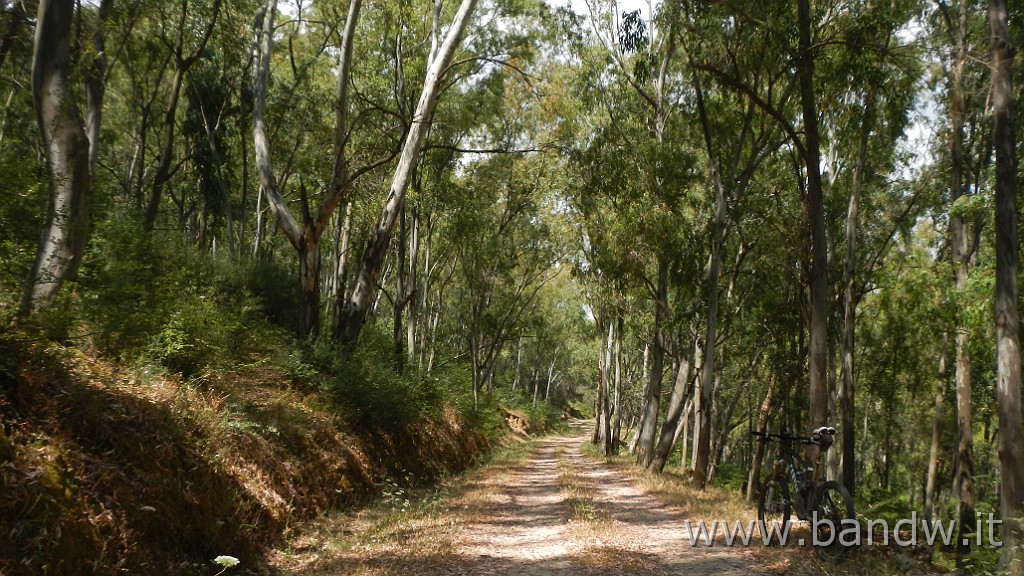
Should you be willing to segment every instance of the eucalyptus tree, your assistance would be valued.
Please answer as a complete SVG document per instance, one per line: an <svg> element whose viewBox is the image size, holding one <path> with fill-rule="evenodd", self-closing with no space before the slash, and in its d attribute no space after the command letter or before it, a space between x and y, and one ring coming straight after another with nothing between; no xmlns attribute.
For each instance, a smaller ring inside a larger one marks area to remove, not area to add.
<svg viewBox="0 0 1024 576"><path fill-rule="evenodd" d="M151 231L155 223L163 191L171 176L174 162L175 132L177 124L176 118L182 87L189 69L203 56L208 42L216 26L221 8L221 0L213 0L209 6L202 6L190 13L188 0L182 0L179 13L175 19L165 12L161 14L160 22L166 22L172 20L176 22L175 28L169 31L160 26L161 41L167 46L173 65L173 72L170 89L164 112L162 139L156 169L145 209L143 223L146 230ZM197 37L193 32L197 29L201 30ZM162 3L159 8L161 12L166 8Z"/></svg>
<svg viewBox="0 0 1024 576"><path fill-rule="evenodd" d="M711 8L698 10L686 2L687 33L683 37L700 133L706 160L707 177L714 192L714 209L710 228L710 252L704 278L706 307L701 376L697 379L699 391L695 399L697 426L694 433L697 447L694 465L695 480L703 488L711 465L713 387L709 384L715 380L718 332L720 282L725 237L729 227L729 203L740 201L760 164L782 145L783 141L777 125L743 95L707 82L697 63L713 61L728 62L731 76L749 78L748 83L755 86L778 81L775 70L766 64L764 55L748 49L750 44L759 34L758 27ZM667 430L663 430L659 453L671 448ZM666 426L676 420L669 417Z"/></svg>
<svg viewBox="0 0 1024 576"><path fill-rule="evenodd" d="M934 13L938 50L942 58L942 70L948 118L948 151L949 173L949 255L953 268L954 298L965 300L971 274L972 263L979 248L981 233L981 225L978 201L985 177L983 173L988 164L989 150L984 133L988 127L980 119L985 97L980 93L983 82L983 67L977 65L977 39L980 22L975 17L975 7L967 0L959 0L954 7L939 0ZM955 328L956 364L957 447L955 488L959 499L959 529L957 539L957 566L965 566L976 522L976 494L973 475L975 465L972 408L972 390L971 333L965 317L961 316Z"/></svg>
<svg viewBox="0 0 1024 576"><path fill-rule="evenodd" d="M86 79L86 113L83 119L75 95L73 67L79 57L71 52L72 24L77 12L74 3L62 0L42 0L39 5L36 24L32 71L32 88L38 126L44 143L51 193L51 202L45 227L27 283L21 307L22 314L30 314L48 306L53 300L64 281L76 277L84 253L90 224L90 195L97 159L105 82L107 73L107 59L103 51L105 36L104 26L112 11L112 0L105 0L99 5L94 26L93 47L99 51L88 64ZM83 8L77 8L80 19Z"/></svg>
<svg viewBox="0 0 1024 576"><path fill-rule="evenodd" d="M722 16L730 27L759 29L762 33L744 46L762 60L750 68L731 68L729 59L721 57L694 64L698 69L712 74L718 82L741 93L763 113L772 118L786 137L800 163L797 181L806 216L803 226L810 254L809 262L804 262L809 298L808 332L809 336L809 395L811 411L808 419L811 428L825 424L827 409L826 350L827 324L827 254L823 183L821 173L821 138L815 76L816 59L820 48L811 38L819 32L811 24L820 20L813 18L808 1L800 0L795 15L789 5L771 3L761 6L761 13L756 15L746 10L738 10ZM797 42L794 47L790 39L795 35ZM765 26L773 33L765 33Z"/></svg>
<svg viewBox="0 0 1024 576"><path fill-rule="evenodd" d="M429 230L420 230L423 224L436 225L459 213L461 198L447 198L445 202L437 202L438 189L461 178L457 174L467 167L482 163L521 165L519 160L499 160L500 156L541 156L534 159L546 167L543 174L538 174L548 188L556 185L558 170L544 159L548 128L555 113L537 97L549 91L545 74L549 59L554 58L553 9L541 2L532 1L524 3L493 2L486 5L469 35L471 39L453 64L447 93L438 101L437 120L432 123L410 185L410 194L399 215L397 245L395 316L394 326L396 361L404 354L408 363L414 361L418 319L430 294L430 268L426 252L420 271L420 250L432 242ZM406 320L405 336L400 335L402 320ZM411 109L415 103L410 99L404 108Z"/></svg>
<svg viewBox="0 0 1024 576"><path fill-rule="evenodd" d="M338 338L342 344L352 344L356 342L364 324L374 295L377 291L377 283L397 219L405 200L414 169L419 160L421 148L451 62L469 21L477 0L463 0L459 7L445 36L429 65L418 102L412 116L388 195L379 219L370 235L355 282L346 305L340 315Z"/></svg>
<svg viewBox="0 0 1024 576"><path fill-rule="evenodd" d="M896 173L901 162L899 145L908 126L920 75L919 54L912 42L897 35L917 13L918 2L866 2L856 9L837 14L834 24L844 40L822 64L822 75L837 80L829 83L834 95L826 96L831 103L822 114L828 135L827 175L836 207L844 192L848 195L845 228L845 255L840 289L842 305L841 316L842 335L839 341L840 369L839 401L843 483L852 495L855 491L856 440L854 390L855 327L857 307L865 286L894 239L920 212L919 191L892 196L886 188L902 186L902 179ZM862 220L882 224L863 230ZM859 86L858 90L850 90L845 86Z"/></svg>
<svg viewBox="0 0 1024 576"><path fill-rule="evenodd" d="M1003 549L1000 560L1000 568L1011 574L1024 574L1024 458L1019 448L1024 444L1020 396L1021 369L1019 326L1018 275L1019 246L1017 224L1018 163L1014 119L1014 96L1011 77L1014 53L1009 30L1009 13L1005 0L990 0L988 13L992 56L991 75L995 157L996 269L995 298L995 325L997 353L997 385L999 420L1000 501L1003 524Z"/></svg>
<svg viewBox="0 0 1024 576"><path fill-rule="evenodd" d="M453 240L457 243L459 272L462 277L463 326L473 375L473 395L475 404L484 386L490 387L497 359L527 312L536 306L538 293L560 270L554 267L561 255L559 246L551 231L558 226L550 221L559 217L553 211L558 192L550 189L552 182L544 177L557 163L557 159L533 155L521 158L499 156L473 166L465 184L468 188L452 222Z"/></svg>
<svg viewBox="0 0 1024 576"><path fill-rule="evenodd" d="M633 179L621 181L611 188L604 183L614 181L610 175L626 168L619 163L629 160L605 150L600 140L576 160L590 177L577 181L578 188L573 196L576 232L575 236L577 255L575 264L577 281L581 284L588 308L594 319L594 326L599 344L596 354L599 375L596 391L595 427L592 440L596 444L602 444L607 455L618 451L622 418L622 342L626 316L641 313L630 304L629 293L639 289L631 279L648 277L647 260L649 245L638 247L629 242L637 233L634 227L641 217Z"/></svg>
<svg viewBox="0 0 1024 576"><path fill-rule="evenodd" d="M330 175L327 179L319 206L314 213L304 182L300 182L301 223L292 213L280 187L271 157L266 111L277 14L277 0L269 0L262 9L253 72L253 127L255 156L262 190L280 228L298 253L300 264L300 291L299 332L305 336L316 335L319 328L320 300L321 240L345 191L359 176L391 161L395 153L388 153L356 169L348 165L349 120L350 108L349 96L355 39L362 6L362 0L351 0L344 22L338 54L333 111L334 119ZM328 30L314 60L323 52L334 33ZM297 70L293 61L293 73L299 81L306 72Z"/></svg>
<svg viewBox="0 0 1024 576"><path fill-rule="evenodd" d="M659 344L668 347L671 338L670 311L642 310L651 301L667 304L675 284L688 281L690 266L686 247L701 246L692 233L696 226L691 203L701 201L685 184L689 176L692 157L675 131L667 130L662 144L653 143L643 125L647 110L638 101L620 100L623 96L628 97L632 88L621 86L602 95L610 120L575 158L581 179L577 182L573 205L579 214L580 278L588 287L586 291L602 337L612 329L613 340L620 337L620 317L635 316L630 323L639 327L644 359L643 409L654 422L644 429L645 418L642 411L636 442L631 442L631 451L648 451L641 464L646 466L653 457L658 422L654 404L659 404L667 349L657 352ZM614 391L608 394L606 378L600 385L601 414L598 439L605 439L606 449L612 449L617 436L608 433L609 418L618 411L614 401L605 408L605 397L614 400ZM650 177L659 162L668 158L674 159L671 167L661 166L660 173L665 180L664 198L653 194ZM675 259L672 269L666 268L659 284L659 260Z"/></svg>
<svg viewBox="0 0 1024 576"><path fill-rule="evenodd" d="M653 307L649 378L646 386L637 446L637 464L648 467L654 456L668 338L666 331L670 318L669 275L676 259L670 230L678 226L677 216L692 161L681 133L685 121L678 116L680 89L676 73L680 26L678 5L666 3L660 11L645 16L639 10L619 15L614 7L588 3L595 40L600 50L595 56L606 63L604 69L595 70L597 89L625 99L617 102L606 96L600 104L607 115L605 131L639 153L636 176L643 182L642 193L656 212L647 219L652 221L651 237L654 274L644 276ZM610 90L609 82L619 84L621 88Z"/></svg>

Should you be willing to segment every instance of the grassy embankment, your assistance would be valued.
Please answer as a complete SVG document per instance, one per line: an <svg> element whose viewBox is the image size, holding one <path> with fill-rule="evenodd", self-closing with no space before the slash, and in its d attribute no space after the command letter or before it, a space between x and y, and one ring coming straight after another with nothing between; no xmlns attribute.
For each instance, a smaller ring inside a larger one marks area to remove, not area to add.
<svg viewBox="0 0 1024 576"><path fill-rule="evenodd" d="M410 370L400 377L393 372L386 330L370 326L357 353L343 356L326 344L313 345L293 339L287 310L294 310L294 290L288 273L263 264L243 266L174 246L104 246L105 237L96 238L106 258L87 265L78 286L69 286L53 309L26 322L13 323L18 286L7 277L0 294L0 392L0 574L214 574L221 568L211 561L220 554L242 560L233 573L257 572L267 549L283 541L290 526L334 508L355 506L391 488L423 485L474 463L503 432L501 408L492 403L472 411L466 367L454 363L429 375Z"/></svg>

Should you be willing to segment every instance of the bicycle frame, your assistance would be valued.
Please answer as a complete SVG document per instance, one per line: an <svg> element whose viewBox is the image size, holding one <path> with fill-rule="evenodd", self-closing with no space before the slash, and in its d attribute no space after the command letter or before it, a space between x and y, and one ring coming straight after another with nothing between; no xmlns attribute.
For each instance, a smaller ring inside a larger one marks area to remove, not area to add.
<svg viewBox="0 0 1024 576"><path fill-rule="evenodd" d="M853 501L847 489L839 481L822 479L821 457L831 448L836 430L828 425L815 428L810 437L796 436L783 430L780 434L761 432L750 432L762 441L779 441L780 448L771 471L764 481L758 503L758 517L761 524L762 537L770 544L772 532L768 529L769 519L787 524L794 511L798 519L812 523L812 529L816 530L822 544L815 543L816 554L824 560L833 560L845 553L846 546L837 544L835 538L836 527L856 518ZM813 454L813 467L801 456L795 445L815 446L819 449ZM818 524L816 519L828 519Z"/></svg>
<svg viewBox="0 0 1024 576"><path fill-rule="evenodd" d="M790 438L779 438L780 446L779 454L773 465L773 473L785 472L794 488L794 494L791 495L793 508L798 518L802 520L809 520L807 505L810 495L813 494L813 489L817 482L813 475L808 481L807 472L813 472L813 467L808 466L806 460L801 457L793 447L793 440L802 440L791 436Z"/></svg>
<svg viewBox="0 0 1024 576"><path fill-rule="evenodd" d="M819 483L820 467L811 465L794 449L794 444L819 446L818 461L831 445L831 436L827 440L827 444L823 444L823 435L816 433L815 437L796 436L784 431L779 434L751 432L754 436L759 436L762 441L777 440L780 445L779 454L773 464L772 475L778 475L784 473L794 488L790 503L798 519L810 521L809 503ZM834 434L834 429L828 427L828 434Z"/></svg>

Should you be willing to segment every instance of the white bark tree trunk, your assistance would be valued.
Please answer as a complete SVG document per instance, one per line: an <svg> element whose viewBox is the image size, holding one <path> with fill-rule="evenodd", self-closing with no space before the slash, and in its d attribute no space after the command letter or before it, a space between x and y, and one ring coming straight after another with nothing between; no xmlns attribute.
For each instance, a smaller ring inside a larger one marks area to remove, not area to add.
<svg viewBox="0 0 1024 576"><path fill-rule="evenodd" d="M41 0L38 8L33 61L33 95L39 128L43 139L50 182L52 202L45 227L28 280L21 308L22 314L32 314L49 305L55 297L63 281L76 275L84 250L89 229L90 173L90 147L78 107L75 103L69 83L71 24L73 19L75 2L68 0Z"/></svg>
<svg viewBox="0 0 1024 576"><path fill-rule="evenodd" d="M364 324L373 296L378 290L377 282L397 218L405 198L413 170L417 163L427 128L431 121L443 80L456 49L459 44L477 0L463 0L445 39L428 69L419 100L399 160L381 216L370 237L355 285L344 310L337 337L342 344L352 344L357 340Z"/></svg>
<svg viewBox="0 0 1024 576"><path fill-rule="evenodd" d="M256 163L262 190L279 227L299 254L303 264L300 276L300 290L301 296L299 333L304 336L315 335L319 327L320 257L319 251L321 238L342 198L342 193L351 180L345 154L347 140L348 80L353 58L353 40L361 8L361 0L351 0L343 34L336 91L333 163L333 173L324 198L315 215L311 214L303 191L303 224L299 223L292 213L278 186L272 163L265 115L270 66L273 49L274 20L276 13L277 0L266 0L263 9L263 20L254 54L253 81L254 104L253 111L253 131ZM366 170L380 163L369 165Z"/></svg>

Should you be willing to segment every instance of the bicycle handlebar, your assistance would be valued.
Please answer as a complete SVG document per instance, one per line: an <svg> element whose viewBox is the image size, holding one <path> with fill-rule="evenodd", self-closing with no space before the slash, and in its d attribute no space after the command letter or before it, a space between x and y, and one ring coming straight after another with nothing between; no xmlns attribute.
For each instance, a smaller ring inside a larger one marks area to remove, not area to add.
<svg viewBox="0 0 1024 576"><path fill-rule="evenodd" d="M772 440L796 442L808 445L822 443L824 435L830 437L824 442L831 445L831 437L836 434L835 428L828 426L821 426L813 431L811 437L798 436L785 432L777 434L768 432L751 431L750 434L761 438L765 441L772 441Z"/></svg>

